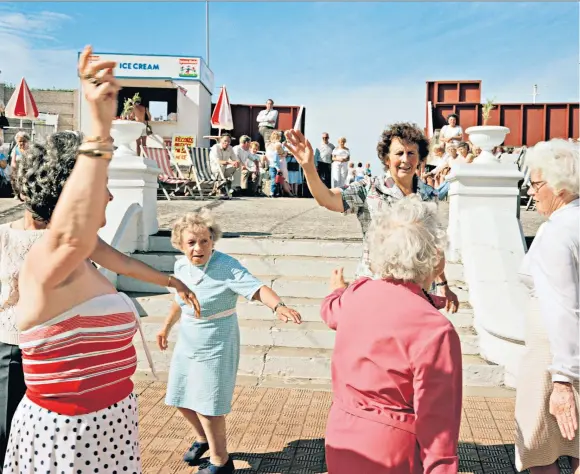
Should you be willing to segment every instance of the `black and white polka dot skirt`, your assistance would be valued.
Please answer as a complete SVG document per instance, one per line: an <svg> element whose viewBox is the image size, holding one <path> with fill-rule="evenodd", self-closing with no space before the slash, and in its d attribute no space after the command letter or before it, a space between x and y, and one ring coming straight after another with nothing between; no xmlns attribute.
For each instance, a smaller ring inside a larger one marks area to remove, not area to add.
<svg viewBox="0 0 580 474"><path fill-rule="evenodd" d="M85 415L75 416L60 415L40 407L25 397L20 404L13 419L3 471L3 474L85 474L89 473L110 474L142 474L138 434L138 413L136 396L132 394L123 400L105 409Z"/></svg>

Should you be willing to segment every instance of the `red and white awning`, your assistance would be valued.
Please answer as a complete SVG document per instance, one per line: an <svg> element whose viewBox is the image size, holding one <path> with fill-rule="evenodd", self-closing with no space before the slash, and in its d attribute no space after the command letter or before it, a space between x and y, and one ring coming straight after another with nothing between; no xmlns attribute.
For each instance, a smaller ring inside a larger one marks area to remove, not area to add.
<svg viewBox="0 0 580 474"><path fill-rule="evenodd" d="M231 130L234 128L232 112L227 91L225 86L222 86L215 108L212 114L211 121L212 127L222 130Z"/></svg>
<svg viewBox="0 0 580 474"><path fill-rule="evenodd" d="M38 109L33 96L24 78L22 78L21 82L14 92L6 106L5 114L8 118L25 119L33 120L37 118L39 114Z"/></svg>

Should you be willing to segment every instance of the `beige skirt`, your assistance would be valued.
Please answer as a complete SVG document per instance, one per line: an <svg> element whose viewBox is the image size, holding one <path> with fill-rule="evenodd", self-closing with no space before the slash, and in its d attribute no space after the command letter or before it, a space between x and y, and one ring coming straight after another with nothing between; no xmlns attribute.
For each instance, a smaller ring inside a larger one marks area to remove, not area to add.
<svg viewBox="0 0 580 474"><path fill-rule="evenodd" d="M522 359L518 375L515 414L516 427L515 444L515 459L517 471L522 471L531 467L547 466L553 463L561 456L579 457L580 435L580 429L576 434L575 440L570 441L563 439L555 417L549 413L549 401L552 390L551 375L547 369L552 359L549 342L536 300L532 298L532 304L526 322L526 351ZM579 403L579 385L577 381L573 386L576 400L577 414Z"/></svg>

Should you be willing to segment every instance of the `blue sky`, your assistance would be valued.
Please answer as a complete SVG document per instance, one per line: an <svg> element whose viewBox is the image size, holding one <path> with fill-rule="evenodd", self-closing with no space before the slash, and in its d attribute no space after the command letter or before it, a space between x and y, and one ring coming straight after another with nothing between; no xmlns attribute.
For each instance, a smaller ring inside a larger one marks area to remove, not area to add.
<svg viewBox="0 0 580 474"><path fill-rule="evenodd" d="M425 80L478 79L483 80L483 97L496 97L497 102L531 101L532 84L539 85L539 101L578 101L579 3L360 3L216 2L210 4L211 66L218 85L227 84L231 103L261 103L271 96L278 103L305 105L307 109L307 133L318 143L321 131L328 131L335 140L340 134L347 137L354 156L364 161L375 155L376 139L385 125L396 120L413 120L424 126ZM205 6L203 2L182 3L42 2L0 3L0 81L15 82L25 75L31 87L76 88L75 64L77 51L90 42L96 50L124 53L185 54L205 56Z"/></svg>

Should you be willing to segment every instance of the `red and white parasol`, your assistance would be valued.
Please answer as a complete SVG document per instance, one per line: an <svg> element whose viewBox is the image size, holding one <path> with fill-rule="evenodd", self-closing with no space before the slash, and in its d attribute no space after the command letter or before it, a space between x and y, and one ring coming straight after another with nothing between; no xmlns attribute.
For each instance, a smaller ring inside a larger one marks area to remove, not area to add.
<svg viewBox="0 0 580 474"><path fill-rule="evenodd" d="M215 108L212 114L211 121L212 127L219 129L219 135L221 135L221 130L232 130L234 127L232 113L228 95L225 86L222 86Z"/></svg>
<svg viewBox="0 0 580 474"><path fill-rule="evenodd" d="M22 78L21 82L12 95L5 109L5 115L9 118L20 118L20 125L22 128L22 120L25 119L33 120L37 118L39 114L34 98L24 78Z"/></svg>

